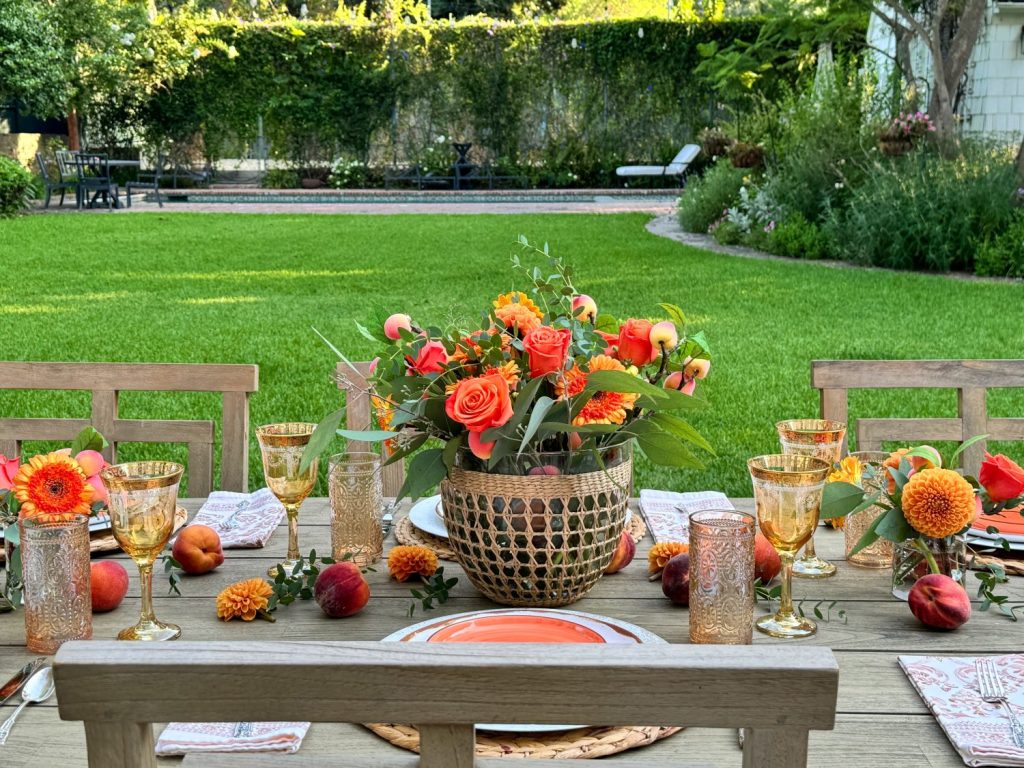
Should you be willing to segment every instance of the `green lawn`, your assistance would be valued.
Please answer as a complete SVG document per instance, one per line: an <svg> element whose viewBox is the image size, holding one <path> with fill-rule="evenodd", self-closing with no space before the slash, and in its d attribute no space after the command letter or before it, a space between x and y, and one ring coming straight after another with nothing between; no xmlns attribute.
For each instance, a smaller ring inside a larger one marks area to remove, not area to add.
<svg viewBox="0 0 1024 768"><path fill-rule="evenodd" d="M682 491L715 488L737 495L750 495L744 459L776 448L774 421L817 414L817 396L809 387L809 362L816 358L1022 357L1021 286L790 262L749 260L702 252L647 234L644 215L346 216L153 214L125 216L94 215L30 216L0 223L0 249L5 275L0 292L5 360L34 360L259 363L260 391L252 400L253 425L276 420L317 420L339 401L330 377L333 355L309 330L315 325L354 359L370 359L374 346L356 333L352 320L368 321L381 308L409 313L423 322L474 316L489 298L510 286L509 255L520 232L576 265L578 286L596 298L602 311L621 316L656 314L658 301L677 302L713 344L714 366L703 390L714 406L694 422L718 450L704 471L669 471L640 466L636 483ZM852 415L955 415L954 393L909 391L854 395ZM214 395L155 396L129 393L122 397L122 414L128 418L207 418L220 412ZM0 416L80 416L88 414L88 394L7 393L0 396ZM993 415L1018 417L1024 410L1024 392L997 392L989 398ZM152 456L154 449L131 446L121 456ZM261 478L256 450L252 454L253 484ZM1019 443L1009 453L1022 459Z"/></svg>

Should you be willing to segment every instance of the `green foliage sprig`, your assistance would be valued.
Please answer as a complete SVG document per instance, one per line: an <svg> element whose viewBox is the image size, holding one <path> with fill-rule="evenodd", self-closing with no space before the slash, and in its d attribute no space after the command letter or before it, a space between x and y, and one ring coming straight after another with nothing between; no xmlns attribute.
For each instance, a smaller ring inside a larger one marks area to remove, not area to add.
<svg viewBox="0 0 1024 768"><path fill-rule="evenodd" d="M976 572L975 576L979 581L977 596L982 599L979 610L984 612L994 605L1003 614L1014 622L1018 621L1017 611L1024 615L1024 603L1010 603L1008 596L996 594L995 588L1009 581L1003 566L991 563L982 566L988 570Z"/></svg>
<svg viewBox="0 0 1024 768"><path fill-rule="evenodd" d="M443 567L439 567L435 574L423 582L422 588L413 588L410 593L420 604L424 611L433 609L435 599L440 606L446 603L450 595L450 591L458 582L456 576L445 580ZM415 613L417 605L414 601L408 608L408 616L412 617Z"/></svg>

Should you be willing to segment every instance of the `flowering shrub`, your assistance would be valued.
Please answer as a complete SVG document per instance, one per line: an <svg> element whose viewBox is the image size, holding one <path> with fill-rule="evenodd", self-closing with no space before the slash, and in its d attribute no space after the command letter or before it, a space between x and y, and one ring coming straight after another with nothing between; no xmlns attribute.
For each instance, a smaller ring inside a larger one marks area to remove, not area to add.
<svg viewBox="0 0 1024 768"><path fill-rule="evenodd" d="M901 113L891 121L887 133L891 136L902 136L914 139L922 138L929 133L935 132L936 127L927 113L919 111L913 113Z"/></svg>

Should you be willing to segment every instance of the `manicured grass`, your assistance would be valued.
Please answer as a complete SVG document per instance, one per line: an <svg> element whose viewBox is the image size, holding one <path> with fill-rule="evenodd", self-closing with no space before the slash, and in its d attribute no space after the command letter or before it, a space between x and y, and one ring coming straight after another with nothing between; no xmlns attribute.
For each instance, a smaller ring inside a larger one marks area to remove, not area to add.
<svg viewBox="0 0 1024 768"><path fill-rule="evenodd" d="M488 299L511 285L508 257L520 232L576 265L578 286L596 298L602 310L622 317L658 314L657 301L671 301L684 307L695 329L705 329L715 352L712 372L702 391L714 406L693 421L719 451L703 471L669 471L640 464L636 485L685 491L715 488L736 495L750 495L744 459L777 448L773 425L778 419L817 415L817 395L809 386L809 362L815 358L1022 357L1021 286L791 262L759 261L710 254L647 234L644 215L400 216L102 215L32 216L0 223L0 245L5 277L0 290L5 359L109 361L259 363L260 391L252 400L252 424L281 420L317 420L340 400L330 377L335 359L309 328L315 325L355 360L373 357L373 345L356 332L352 320L369 321L379 310L408 312L423 322L475 317ZM904 391L854 395L850 413L865 416L955 415L955 393ZM129 393L122 397L122 413L129 418L208 418L220 412L214 395L154 396ZM8 393L0 395L2 416L83 416L88 414L88 394ZM989 411L1002 417L1022 414L1024 392L994 392ZM130 446L121 456L166 455L168 450ZM262 477L254 447L251 474L254 486ZM1024 458L1019 444L1005 447L1018 459Z"/></svg>

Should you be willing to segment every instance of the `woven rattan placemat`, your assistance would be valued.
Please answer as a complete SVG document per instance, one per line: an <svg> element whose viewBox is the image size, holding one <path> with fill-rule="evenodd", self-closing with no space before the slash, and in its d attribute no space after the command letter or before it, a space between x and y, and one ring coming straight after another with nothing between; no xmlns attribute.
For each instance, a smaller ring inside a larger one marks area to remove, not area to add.
<svg viewBox="0 0 1024 768"><path fill-rule="evenodd" d="M456 559L454 551L450 547L446 539L432 535L416 527L408 516L404 516L395 526L395 536L397 543L405 545L420 545L432 550L439 558L452 561ZM647 526L641 514L634 512L627 524L627 529L635 541L639 542L647 534Z"/></svg>
<svg viewBox="0 0 1024 768"><path fill-rule="evenodd" d="M592 727L547 734L517 735L477 730L476 756L489 758L582 759L597 758L644 746L674 734L683 729L672 727ZM419 731L411 726L392 724L367 724L366 727L391 744L415 752L419 751Z"/></svg>

